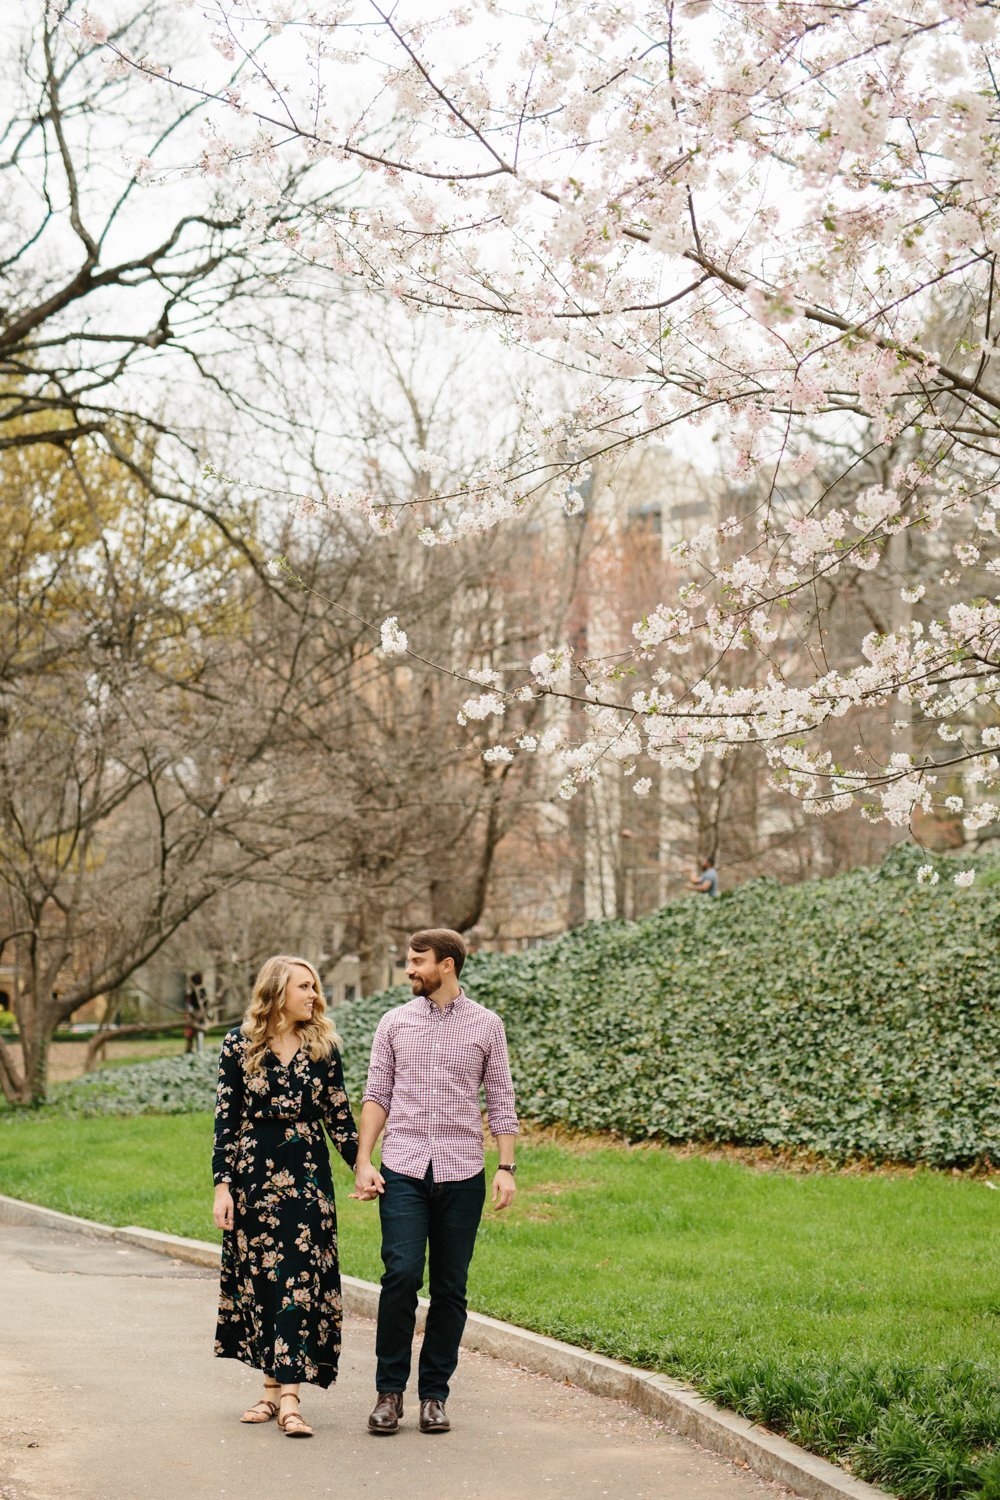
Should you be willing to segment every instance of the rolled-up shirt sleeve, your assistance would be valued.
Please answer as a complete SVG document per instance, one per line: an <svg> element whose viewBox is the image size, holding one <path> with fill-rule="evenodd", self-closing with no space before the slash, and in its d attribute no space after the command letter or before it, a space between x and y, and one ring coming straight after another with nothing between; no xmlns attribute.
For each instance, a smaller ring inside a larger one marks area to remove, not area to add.
<svg viewBox="0 0 1000 1500"><path fill-rule="evenodd" d="M489 1128L494 1137L519 1134L519 1126L515 1108L515 1097L510 1068L506 1036L502 1021L497 1016L483 1075L483 1086L486 1100Z"/></svg>
<svg viewBox="0 0 1000 1500"><path fill-rule="evenodd" d="M388 1116L392 1100L395 1078L395 1057L389 1033L390 1020L386 1015L378 1024L372 1045L366 1088L361 1103L372 1101L379 1105Z"/></svg>

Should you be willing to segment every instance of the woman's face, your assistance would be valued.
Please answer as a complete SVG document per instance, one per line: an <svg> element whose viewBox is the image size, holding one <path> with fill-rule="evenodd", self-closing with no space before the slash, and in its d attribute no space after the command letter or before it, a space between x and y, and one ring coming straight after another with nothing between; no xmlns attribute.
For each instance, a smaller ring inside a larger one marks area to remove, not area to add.
<svg viewBox="0 0 1000 1500"><path fill-rule="evenodd" d="M312 1017L314 1006L318 996L315 980L309 969L302 965L297 964L292 966L286 983L283 1000L285 1020L289 1026L301 1025L309 1021Z"/></svg>

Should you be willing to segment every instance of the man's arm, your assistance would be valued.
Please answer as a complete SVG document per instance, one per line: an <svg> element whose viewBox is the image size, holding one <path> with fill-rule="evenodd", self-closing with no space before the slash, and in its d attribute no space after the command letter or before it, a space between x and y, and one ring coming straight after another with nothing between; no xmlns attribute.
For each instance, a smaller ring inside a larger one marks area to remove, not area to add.
<svg viewBox="0 0 1000 1500"><path fill-rule="evenodd" d="M384 1192L384 1179L371 1163L371 1155L377 1141L383 1130L390 1110L395 1076L395 1055L390 1036L388 1017L384 1015L376 1029L372 1044L367 1081L358 1126L359 1139L357 1160L355 1166L355 1190L350 1196L365 1202Z"/></svg>
<svg viewBox="0 0 1000 1500"><path fill-rule="evenodd" d="M497 1016L495 1023L495 1030L484 1072L483 1080L490 1129L498 1146L500 1166L493 1178L491 1201L498 1210L507 1208L516 1194L514 1174L501 1168L514 1164L514 1158L518 1126L505 1032L502 1022Z"/></svg>
<svg viewBox="0 0 1000 1500"><path fill-rule="evenodd" d="M498 1146L500 1166L494 1175L491 1199L493 1206L498 1210L506 1209L513 1200L516 1190L514 1174L501 1168L505 1165L513 1165L517 1136L510 1134L503 1134L495 1137Z"/></svg>
<svg viewBox="0 0 1000 1500"><path fill-rule="evenodd" d="M360 1116L358 1153L355 1170L355 1190L349 1196L360 1201L370 1200L384 1192L384 1179L371 1162L371 1154L384 1128L388 1116L386 1110L374 1100L368 1099L363 1102Z"/></svg>

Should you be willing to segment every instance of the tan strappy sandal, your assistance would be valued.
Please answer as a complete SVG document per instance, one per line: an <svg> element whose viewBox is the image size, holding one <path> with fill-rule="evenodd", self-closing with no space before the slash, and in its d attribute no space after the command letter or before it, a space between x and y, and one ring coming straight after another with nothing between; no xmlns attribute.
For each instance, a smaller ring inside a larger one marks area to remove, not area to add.
<svg viewBox="0 0 1000 1500"><path fill-rule="evenodd" d="M313 1429L307 1425L297 1410L284 1416L278 1415L278 1425L287 1437L310 1437L314 1435ZM289 1391L279 1396L279 1403L285 1399L292 1399L301 1405L298 1395ZM297 1424L290 1427L290 1423Z"/></svg>
<svg viewBox="0 0 1000 1500"><path fill-rule="evenodd" d="M262 1425L278 1415L279 1406L266 1398L262 1398L248 1409L239 1420L243 1423L250 1425ZM265 1389L280 1390L280 1384L264 1382Z"/></svg>

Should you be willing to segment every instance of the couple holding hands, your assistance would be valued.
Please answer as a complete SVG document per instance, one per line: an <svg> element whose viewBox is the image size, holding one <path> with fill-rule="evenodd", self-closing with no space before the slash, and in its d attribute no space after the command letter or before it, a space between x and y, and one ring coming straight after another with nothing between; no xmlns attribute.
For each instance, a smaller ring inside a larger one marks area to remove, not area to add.
<svg viewBox="0 0 1000 1500"><path fill-rule="evenodd" d="M466 1282L486 1193L479 1091L484 1087L489 1124L501 1157L492 1185L492 1204L503 1210L515 1196L514 1146L518 1129L504 1027L498 1015L467 997L459 983L467 946L451 929L425 929L410 936L406 972L415 998L383 1015L375 1034L358 1128L344 1086L339 1039L327 1016L317 970L303 958L278 955L262 966L243 1023L226 1035L221 1049L213 1160L215 1223L224 1231L216 1356L238 1359L263 1373L263 1395L240 1420L260 1424L274 1418L289 1438L313 1435L299 1408L302 1382L327 1387L336 1380L341 1344L342 1307L334 1191L323 1126L355 1177L354 1199L379 1201L383 1265L376 1337L376 1402L367 1427L376 1436L397 1433L409 1374L418 1295L428 1257L430 1303L418 1367L419 1428L427 1434L450 1430L446 1404L466 1318ZM370 1157L384 1131L380 1169Z"/></svg>

